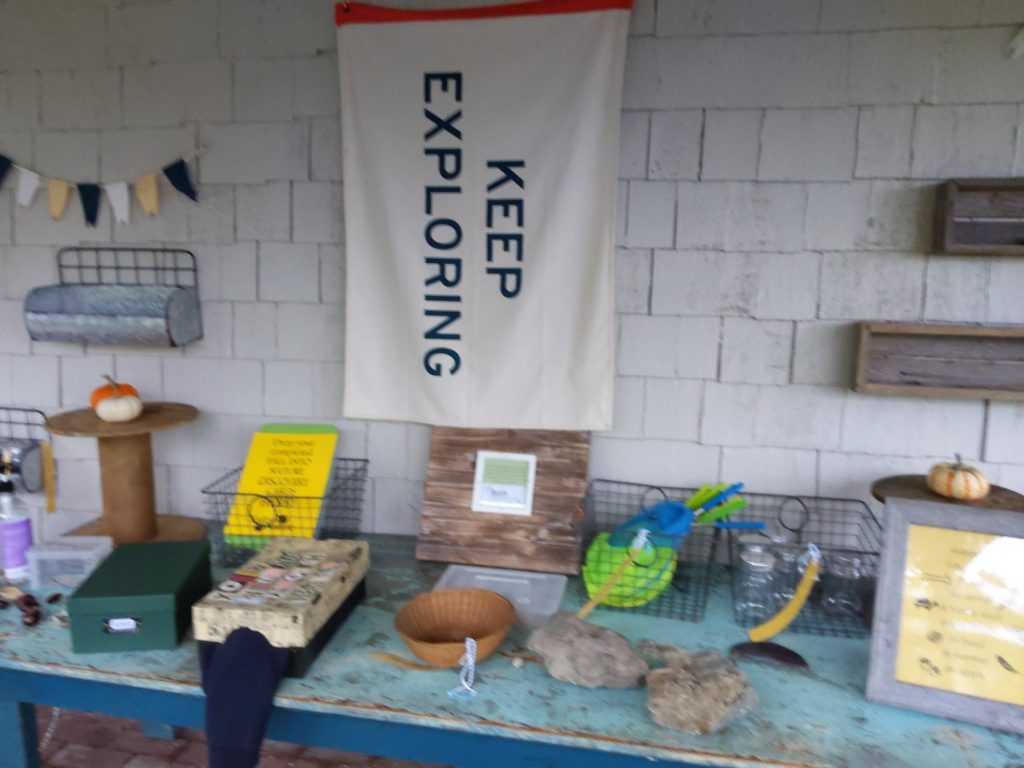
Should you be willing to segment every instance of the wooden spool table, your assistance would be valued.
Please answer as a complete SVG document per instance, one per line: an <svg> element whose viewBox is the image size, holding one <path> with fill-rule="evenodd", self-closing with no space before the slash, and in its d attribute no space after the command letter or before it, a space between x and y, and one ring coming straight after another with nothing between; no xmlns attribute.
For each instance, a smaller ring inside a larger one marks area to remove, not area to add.
<svg viewBox="0 0 1024 768"><path fill-rule="evenodd" d="M195 540L206 536L205 526L201 520L177 515L156 515L151 442L151 433L171 429L193 421L198 417L198 410L190 405L166 402L146 402L142 413L137 419L127 422L106 422L98 418L90 407L51 416L44 425L51 434L72 437L92 437L98 440L103 506L102 518L72 531L76 535L106 535L112 537L115 545L131 542Z"/></svg>
<svg viewBox="0 0 1024 768"><path fill-rule="evenodd" d="M1024 495L996 485L991 485L989 494L984 498L972 501L966 501L943 497L928 489L925 475L898 475L880 479L874 482L871 488L872 496L883 503L889 497L902 498L931 501L950 504L957 504L970 507L1024 512Z"/></svg>

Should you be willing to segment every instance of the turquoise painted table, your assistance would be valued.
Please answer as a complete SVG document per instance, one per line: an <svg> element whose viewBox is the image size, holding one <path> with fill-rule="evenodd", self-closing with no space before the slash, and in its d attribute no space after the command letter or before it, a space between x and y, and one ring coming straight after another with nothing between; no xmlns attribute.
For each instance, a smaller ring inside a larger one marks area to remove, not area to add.
<svg viewBox="0 0 1024 768"><path fill-rule="evenodd" d="M442 566L414 562L411 539L370 537L373 562L367 600L341 629L305 679L285 681L278 693L268 735L273 738L372 754L477 768L503 766L617 768L660 766L898 768L1024 768L1024 738L868 703L863 697L868 658L868 642L785 635L785 642L808 658L814 674L806 675L763 666L744 665L760 694L761 704L751 716L718 734L700 737L681 734L657 726L646 715L644 690L584 690L552 680L538 663L514 668L510 655L524 638L513 631L502 654L484 662L479 669L478 699L455 701L445 694L456 682L455 671L407 671L377 662L370 654L377 650L409 655L391 627L396 608L434 583ZM73 655L67 631L50 622L35 628L22 628L17 610L0 611L0 766L37 767L34 704L45 704L202 728L204 703L199 686L195 644L191 640L174 651L111 655ZM694 648L726 649L743 635L731 621L726 585L715 587L705 621L695 624L598 609L590 618L636 640L647 638ZM565 599L567 609L582 605L583 596L577 581Z"/></svg>

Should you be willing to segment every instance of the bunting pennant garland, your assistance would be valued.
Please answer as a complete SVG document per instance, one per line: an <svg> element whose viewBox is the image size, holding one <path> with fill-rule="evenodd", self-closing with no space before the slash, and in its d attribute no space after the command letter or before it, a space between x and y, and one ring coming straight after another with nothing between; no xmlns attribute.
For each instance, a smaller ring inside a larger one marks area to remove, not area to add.
<svg viewBox="0 0 1024 768"><path fill-rule="evenodd" d="M130 209L130 200L127 182L114 182L116 183L105 184L104 189L110 202L115 218L118 223L126 224L129 223Z"/></svg>
<svg viewBox="0 0 1024 768"><path fill-rule="evenodd" d="M156 172L152 173L138 179L135 183L135 190L140 206L144 212L150 215L156 215L159 210L159 198Z"/></svg>
<svg viewBox="0 0 1024 768"><path fill-rule="evenodd" d="M174 162L164 167L163 172L174 188L195 202L198 202L198 198L197 193L189 177L188 168L183 159L179 159Z"/></svg>
<svg viewBox="0 0 1024 768"><path fill-rule="evenodd" d="M149 215L156 215L159 210L158 172L154 171L133 181L119 181L102 183L92 182L73 183L62 179L48 178L15 163L9 158L0 153L0 188L12 167L18 172L16 184L16 199L19 206L27 208L32 205L40 188L46 184L49 210L52 219L59 220L66 214L72 187L77 189L87 225L94 228L97 224L102 193L108 197L115 220L120 224L130 223L131 197L130 187L134 188L141 209ZM190 176L188 165L183 157L162 167L161 171L175 189L193 201L198 202L197 189Z"/></svg>
<svg viewBox="0 0 1024 768"><path fill-rule="evenodd" d="M51 178L48 182L48 194L50 214L53 220L60 220L63 216L67 207L70 195L70 184L66 181Z"/></svg>
<svg viewBox="0 0 1024 768"><path fill-rule="evenodd" d="M97 225L101 187L97 184L87 183L79 183L77 186L87 226L94 227Z"/></svg>
<svg viewBox="0 0 1024 768"><path fill-rule="evenodd" d="M16 191L17 204L22 207L29 207L32 203L38 190L42 183L41 177L37 174L24 168L18 167L18 177Z"/></svg>

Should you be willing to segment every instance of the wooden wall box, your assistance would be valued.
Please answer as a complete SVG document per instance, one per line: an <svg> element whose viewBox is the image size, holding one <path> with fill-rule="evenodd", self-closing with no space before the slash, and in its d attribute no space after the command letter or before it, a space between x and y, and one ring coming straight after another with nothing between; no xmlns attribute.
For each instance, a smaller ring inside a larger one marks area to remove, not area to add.
<svg viewBox="0 0 1024 768"><path fill-rule="evenodd" d="M969 399L1013 400L1024 401L1024 326L895 323L861 323L854 390L867 393Z"/></svg>
<svg viewBox="0 0 1024 768"><path fill-rule="evenodd" d="M434 427L432 434L420 533L416 550L417 559L576 575L579 571L582 504L586 492L589 455L589 433L574 431L539 431ZM537 461L532 515L526 516L475 512L471 509L477 452L482 450L536 455Z"/></svg>
<svg viewBox="0 0 1024 768"><path fill-rule="evenodd" d="M979 255L1024 255L1024 179L961 179L948 181L940 187L936 209L936 251L940 253Z"/></svg>

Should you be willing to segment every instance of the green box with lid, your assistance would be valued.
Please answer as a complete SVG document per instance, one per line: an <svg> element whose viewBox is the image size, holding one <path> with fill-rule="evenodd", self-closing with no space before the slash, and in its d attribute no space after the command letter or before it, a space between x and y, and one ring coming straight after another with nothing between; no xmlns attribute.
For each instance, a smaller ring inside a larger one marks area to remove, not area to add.
<svg viewBox="0 0 1024 768"><path fill-rule="evenodd" d="M179 644L191 625L191 606L211 589L209 545L206 540L177 542L150 542L119 545L96 569L68 600L73 652L80 653L173 649Z"/></svg>

